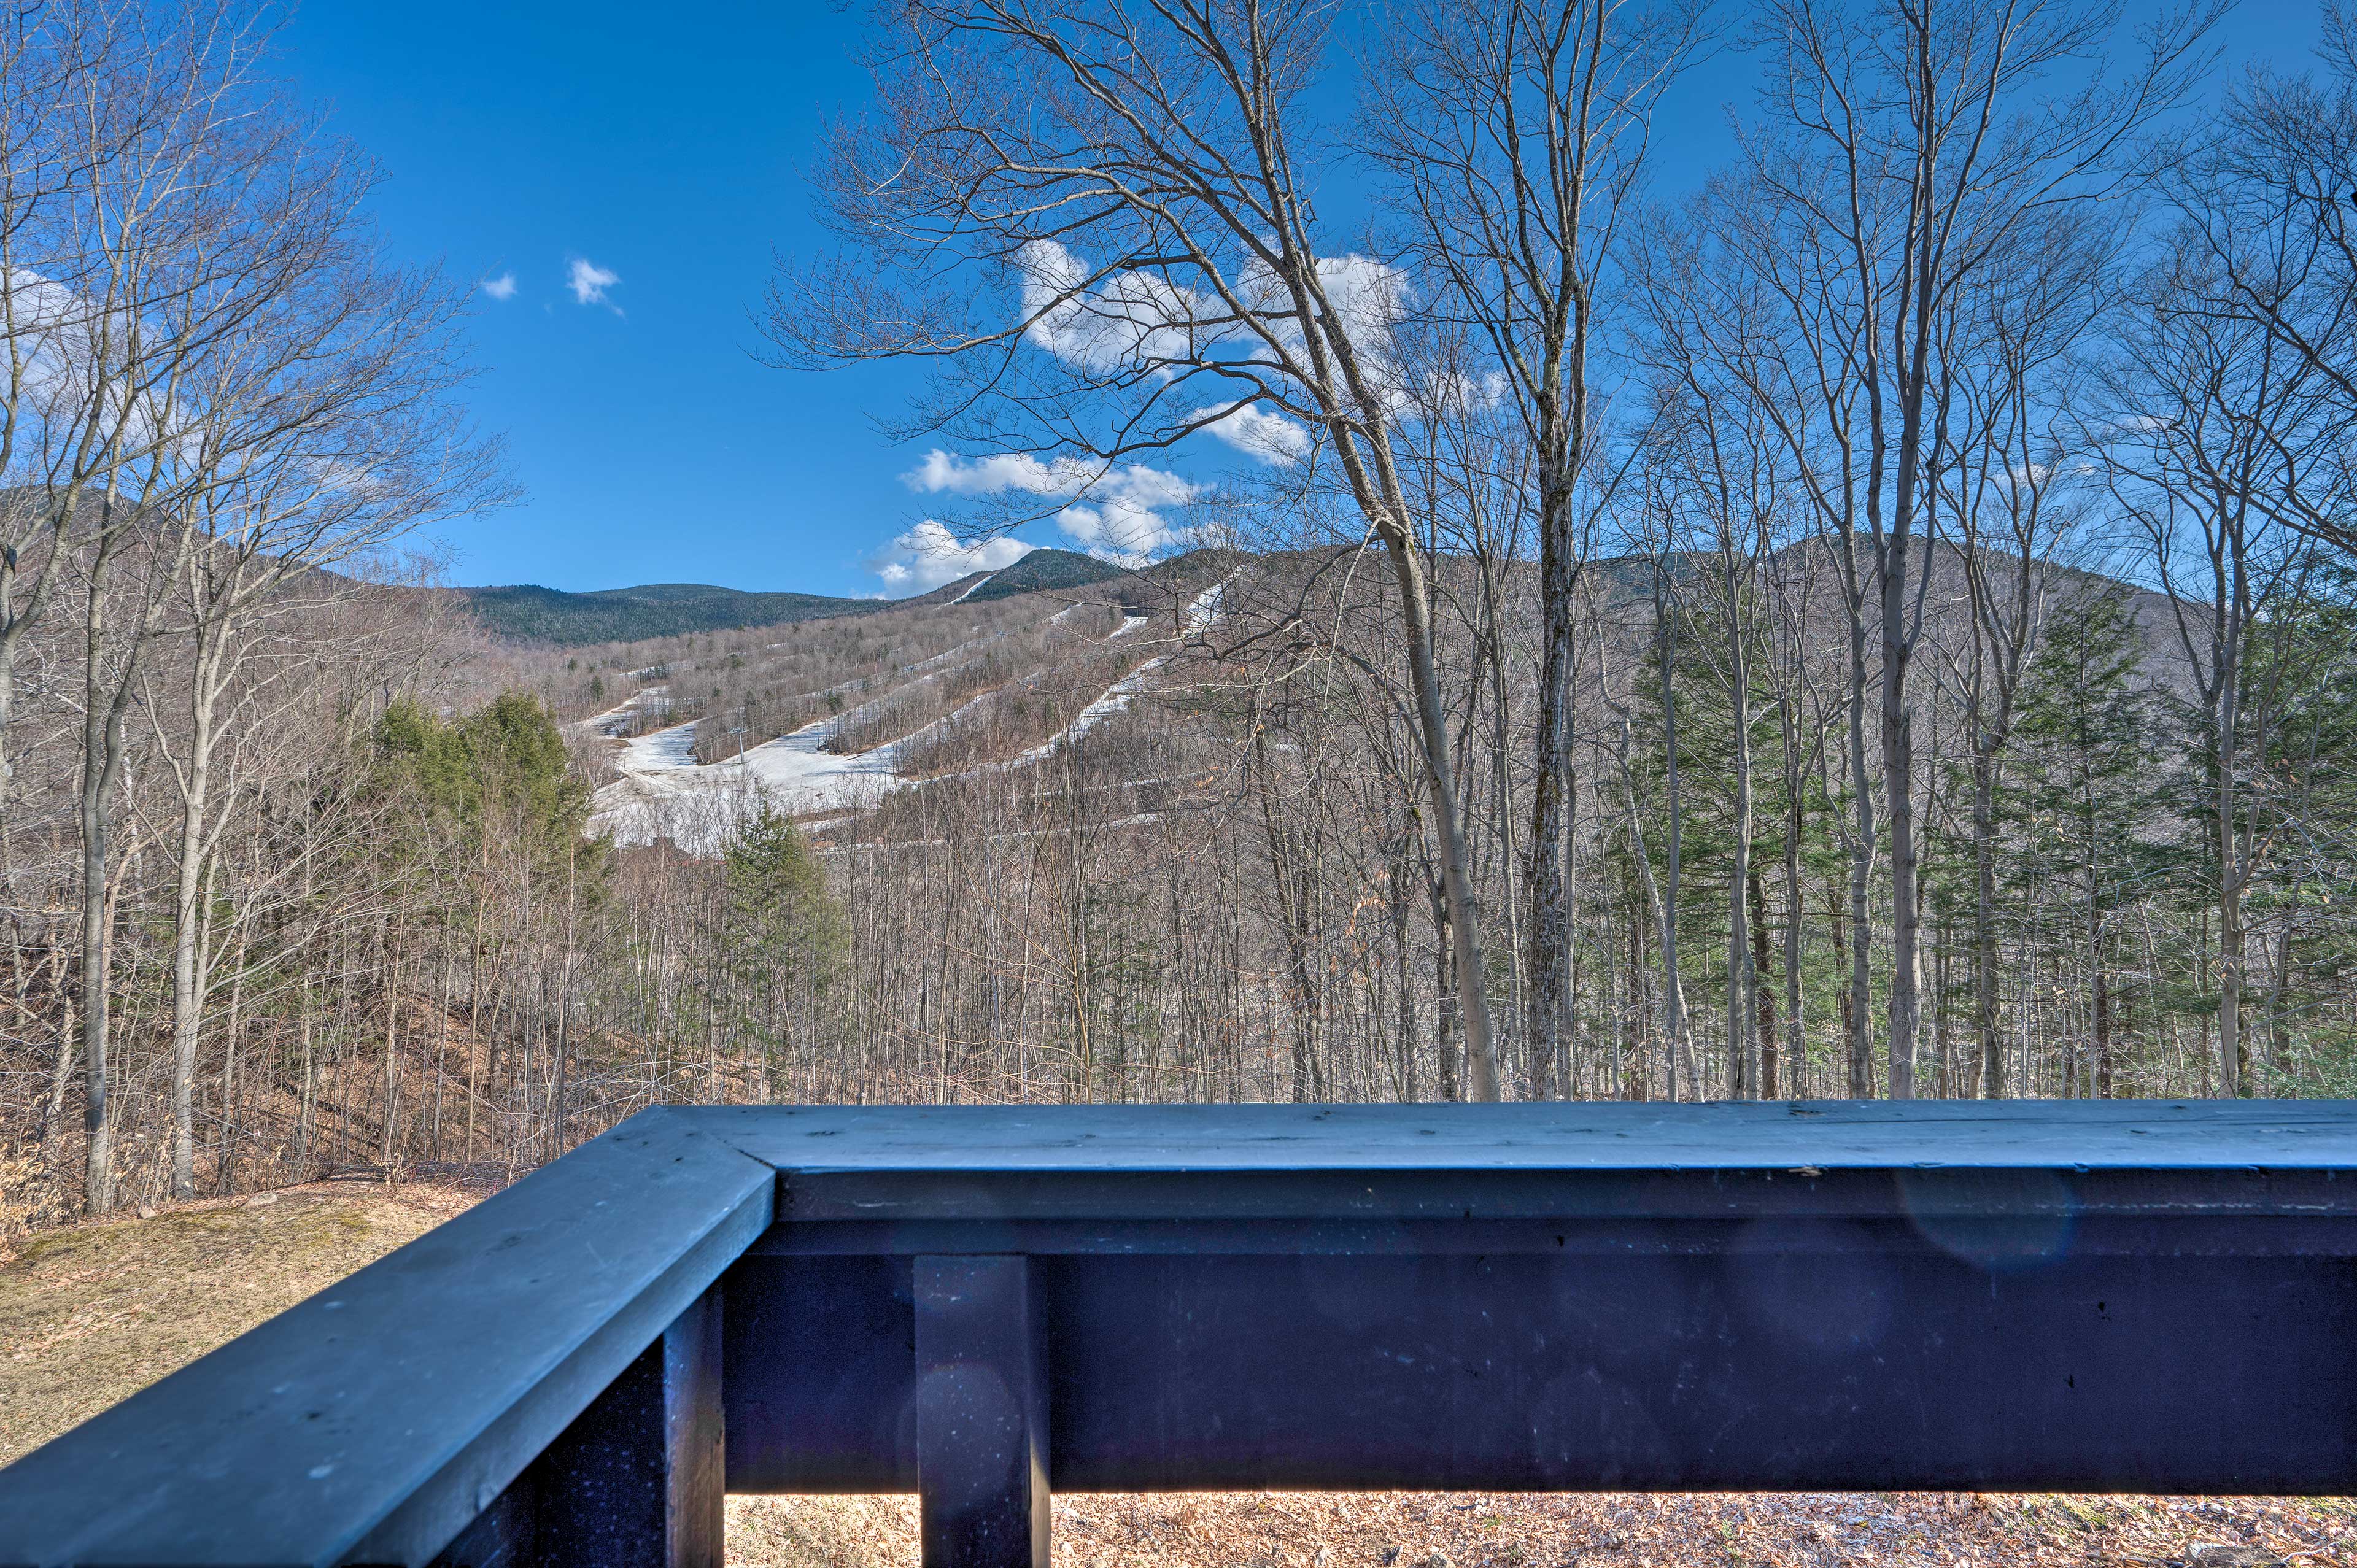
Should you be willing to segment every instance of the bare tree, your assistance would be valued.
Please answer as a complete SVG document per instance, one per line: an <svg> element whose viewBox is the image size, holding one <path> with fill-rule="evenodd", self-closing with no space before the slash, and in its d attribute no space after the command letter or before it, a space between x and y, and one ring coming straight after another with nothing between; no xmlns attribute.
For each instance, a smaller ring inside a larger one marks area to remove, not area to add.
<svg viewBox="0 0 2357 1568"><path fill-rule="evenodd" d="M470 437L445 396L464 373L449 331L461 297L434 276L389 274L372 261L370 232L354 218L365 174L343 149L310 145L294 114L280 113L298 131L284 145L256 150L253 159L288 197L273 244L293 252L272 277L282 296L250 313L226 374L207 386L196 440L205 478L182 512L191 538L170 614L187 650L185 729L175 737L162 723L160 704L146 704L180 802L172 973L175 1196L193 1197L195 1142L192 1114L198 1042L216 952L208 946L208 907L203 897L220 835L233 820L216 804L215 754L230 728L282 723L284 704L301 693L283 657L272 657L270 626L349 585L318 570L380 552L426 519L480 508L497 499L494 449Z"/></svg>
<svg viewBox="0 0 2357 1568"><path fill-rule="evenodd" d="M1602 463L1590 379L1606 314L1614 247L1644 169L1652 109L1703 41L1701 4L1629 5L1614 0L1504 0L1494 6L1415 0L1386 19L1384 45L1368 71L1359 140L1386 180L1421 274L1447 286L1442 311L1460 315L1486 338L1534 456L1541 624L1534 777L1525 845L1524 1024L1534 1082L1551 1079L1570 1024L1571 911L1567 900L1568 824L1577 811L1572 714L1579 581L1598 515L1620 477Z"/></svg>
<svg viewBox="0 0 2357 1568"><path fill-rule="evenodd" d="M2201 719L2218 947L2218 1084L2229 1095L2245 1091L2246 898L2262 858L2250 774L2283 716L2284 661L2253 659L2255 644L2289 630L2276 607L2298 595L2314 560L2302 537L2317 516L2349 515L2348 471L2342 458L2346 420L2330 379L2263 322L2218 306L2231 287L2198 237L2184 232L2139 283L2109 390L2104 454L2110 494L2141 533L2157 577L2168 594L2176 639ZM2298 244L2296 230L2279 214L2275 241Z"/></svg>
<svg viewBox="0 0 2357 1568"><path fill-rule="evenodd" d="M1309 89L1326 54L1332 10L1311 0L1233 7L1206 0L1145 5L974 0L906 5L877 60L877 117L837 136L823 182L834 222L866 254L780 280L770 298L770 337L794 363L834 363L890 355L934 357L947 371L920 424L969 436L1005 455L1060 454L1064 464L1038 481L1065 505L1088 499L1117 464L1207 430L1338 467L1370 542L1382 546L1397 597L1426 794L1437 843L1475 1098L1497 1099L1501 1087L1485 986L1482 923L1451 766L1451 728L1433 654L1430 571L1413 528L1392 436L1402 411L1386 343L1406 303L1407 280L1388 263L1331 249L1315 215ZM1132 552L1146 542L1131 533L1109 543Z"/></svg>
<svg viewBox="0 0 2357 1568"><path fill-rule="evenodd" d="M1795 502L1782 444L1741 388L1727 385L1684 335L1687 323L1677 302L1694 291L1673 282L1680 268L1674 260L1662 272L1654 295L1654 343L1662 382L1648 451L1666 489L1664 528L1692 536L1694 547L1679 568L1695 600L1687 609L1706 607L1717 635L1702 639L1701 652L1727 693L1729 747L1725 779L1732 850L1727 889L1727 973L1725 1024L1728 1096L1741 1098L1775 1093L1772 1005L1761 990L1750 905L1760 897L1751 843L1756 831L1754 733L1760 718L1755 654L1760 637L1757 612L1761 569L1781 542Z"/></svg>
<svg viewBox="0 0 2357 1568"><path fill-rule="evenodd" d="M1949 456L1950 373L1939 348L1960 293L2025 224L2058 206L2104 199L2129 184L2124 156L2136 134L2190 88L2201 63L2192 53L2214 12L2176 14L2146 32L2136 60L2115 81L2102 57L2118 21L2112 7L2094 4L2042 6L2034 19L2004 0L1942 11L1824 0L1781 0L1758 24L1767 59L1763 126L1748 136L1738 177L1719 184L1706 209L1727 280L1713 320L1729 368L1749 381L1799 459L1820 525L1835 536L1853 613L1851 773L1858 820L1852 843L1858 1017L1865 1013L1867 875L1888 832L1893 955L1888 1032L1890 1095L1912 1096L1921 1013L1920 864L1911 665L1922 631L1934 475ZM1864 727L1869 631L1875 647L1882 822L1869 800ZM1863 1036L1853 1038L1853 1074L1864 1058Z"/></svg>
<svg viewBox="0 0 2357 1568"><path fill-rule="evenodd" d="M202 446L192 413L200 384L236 352L230 345L251 308L251 274L267 274L270 258L246 242L256 230L226 153L251 133L235 113L262 38L252 16L226 6L156 18L133 9L100 12L97 26L122 30L102 70L78 80L65 217L81 258L70 305L55 312L76 328L48 341L44 387L67 390L46 413L52 556L73 552L82 592L81 766L76 809L81 839L86 1202L95 1211L112 1205L113 1152L107 1108L113 940L111 811L125 762L124 724L151 641L191 542L184 514L198 494ZM139 567L117 607L117 571L133 556Z"/></svg>
<svg viewBox="0 0 2357 1568"><path fill-rule="evenodd" d="M2098 240L2092 214L2066 209L2020 228L2012 244L1959 296L1944 353L1952 362L1953 459L1933 477L1970 610L1968 649L1954 675L1972 780L1974 1027L1978 1043L1977 1092L1996 1099L2006 1092L1998 1014L1998 793L2028 659L2040 635L2057 550L2087 510L2073 499L2088 464L2082 426L2072 416L2073 392L2084 390L2072 370L2083 334L2100 313L2112 246Z"/></svg>
<svg viewBox="0 0 2357 1568"><path fill-rule="evenodd" d="M176 927L176 1190L193 1191L187 1104L193 1079L197 946L211 748L230 626L333 541L364 538L372 521L418 515L390 498L416 486L397 466L470 457L440 429L420 424L382 367L415 363L448 317L447 301L390 282L367 256L350 155L323 142L255 72L269 16L227 4L160 16L135 7L59 8L71 43L100 59L77 77L59 222L80 261L70 285L11 275L10 299L32 299L40 330L16 347L38 398L50 550L28 597L28 614L61 567L82 585L81 769L76 806L81 843L87 1201L94 1211L110 1206L113 1175L108 1101L114 796L125 781L126 725L183 582L197 610L191 747L178 774L184 802ZM83 27L105 47L81 46Z"/></svg>
<svg viewBox="0 0 2357 1568"><path fill-rule="evenodd" d="M2357 38L2341 5L2324 5L2326 77L2259 71L2245 79L2170 166L2168 188L2185 224L2178 242L2201 258L2207 284L2203 308L2234 315L2259 326L2330 387L2344 410L2357 411L2357 359L2350 346L2357 317ZM2357 553L2357 525L2327 508L2300 516L2303 526L2345 553Z"/></svg>

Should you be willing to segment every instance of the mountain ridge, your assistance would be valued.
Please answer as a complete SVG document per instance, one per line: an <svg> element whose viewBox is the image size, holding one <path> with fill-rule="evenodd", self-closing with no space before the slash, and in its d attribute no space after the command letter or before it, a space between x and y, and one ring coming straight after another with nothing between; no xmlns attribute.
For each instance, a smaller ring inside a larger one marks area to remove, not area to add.
<svg viewBox="0 0 2357 1568"><path fill-rule="evenodd" d="M896 599L852 597L791 591L753 591L706 584L660 583L575 593L530 583L455 588L492 634L519 641L565 647L641 640L713 631L748 629L876 613L888 608L969 598L984 601L1024 593L1081 588L1124 575L1123 569L1078 553L1042 547L994 572L971 574L924 594Z"/></svg>

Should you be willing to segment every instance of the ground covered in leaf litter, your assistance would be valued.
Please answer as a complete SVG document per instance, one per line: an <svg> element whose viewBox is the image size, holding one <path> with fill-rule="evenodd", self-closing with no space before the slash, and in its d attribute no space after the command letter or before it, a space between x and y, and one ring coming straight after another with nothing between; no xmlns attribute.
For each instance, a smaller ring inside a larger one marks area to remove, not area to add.
<svg viewBox="0 0 2357 1568"><path fill-rule="evenodd" d="M1898 1494L1695 1495L1266 1494L1059 1497L1054 1519L1056 1568L1948 1568L1952 1565L2130 1564L2166 1568L2357 1568L2357 1504L2348 1499L2169 1498ZM0 1259L0 1464L9 1460L454 1215L499 1184L484 1176L462 1182L329 1182L38 1233ZM729 1560L753 1568L915 1568L919 1557L913 1498L746 1498L729 1500Z"/></svg>
<svg viewBox="0 0 2357 1568"><path fill-rule="evenodd" d="M1274 1493L1061 1497L1055 1501L1054 1559L1058 1568L1696 1568L1720 1564L1785 1568L2139 1564L2158 1568L2345 1568L2357 1562L2357 1507L2346 1500L2023 1497L1936 1494L1517 1495ZM914 1568L919 1553L912 1498L733 1498L730 1502L730 1562L780 1568Z"/></svg>

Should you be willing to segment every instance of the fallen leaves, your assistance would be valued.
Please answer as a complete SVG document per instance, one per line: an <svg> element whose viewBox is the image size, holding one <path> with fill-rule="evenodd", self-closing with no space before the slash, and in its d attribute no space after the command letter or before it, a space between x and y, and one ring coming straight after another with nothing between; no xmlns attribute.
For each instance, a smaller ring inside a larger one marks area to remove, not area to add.
<svg viewBox="0 0 2357 1568"><path fill-rule="evenodd" d="M1351 1494L1259 1493L1060 1497L1055 1500L1055 1568L2016 1568L2031 1563L2081 1568L2357 1568L2357 1508L2348 1500L1896 1494ZM918 1556L913 1498L732 1498L729 1561L759 1568L914 1568Z"/></svg>

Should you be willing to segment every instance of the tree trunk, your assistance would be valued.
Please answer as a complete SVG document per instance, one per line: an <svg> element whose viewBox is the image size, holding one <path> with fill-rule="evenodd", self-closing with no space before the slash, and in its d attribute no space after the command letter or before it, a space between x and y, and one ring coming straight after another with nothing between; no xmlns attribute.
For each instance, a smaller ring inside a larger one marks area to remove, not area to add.
<svg viewBox="0 0 2357 1568"><path fill-rule="evenodd" d="M1750 738L1749 669L1738 590L1732 570L1733 549L1721 552L1727 565L1726 598L1729 625L1729 682L1732 693L1734 750L1733 864L1728 883L1728 963L1727 1036L1729 1098L1741 1099L1770 1092L1752 1078L1753 1015L1759 1008L1758 978L1746 900L1759 897L1751 844L1754 824L1754 788Z"/></svg>
<svg viewBox="0 0 2357 1568"><path fill-rule="evenodd" d="M1497 1101L1501 1096L1498 1063L1487 1003L1485 963L1480 929L1480 903L1468 871L1461 820L1450 771L1446 716L1439 688L1430 629L1431 607L1420 552L1397 522L1383 530L1389 559L1398 580L1423 767L1433 806L1443 891L1448 908L1455 985L1466 1047L1469 1096L1474 1101Z"/></svg>
<svg viewBox="0 0 2357 1568"><path fill-rule="evenodd" d="M1749 869L1748 880L1750 908L1754 991L1757 1010L1760 1060L1759 1096L1764 1100L1779 1097L1779 1049L1774 997L1767 981L1770 967L1764 892L1760 868L1755 862Z"/></svg>
<svg viewBox="0 0 2357 1568"><path fill-rule="evenodd" d="M2101 1100L2114 1098L2113 1028L2112 1004L2106 970L2103 960L2099 929L2091 943L2091 959L2094 1045L2093 1095Z"/></svg>
<svg viewBox="0 0 2357 1568"><path fill-rule="evenodd" d="M2218 1060L2221 1097L2235 1099L2246 1093L2241 1006L2244 959L2244 870L2238 850L2236 820L2235 753L2239 736L2239 661L2230 656L2219 661L2216 768L2220 999Z"/></svg>
<svg viewBox="0 0 2357 1568"><path fill-rule="evenodd" d="M103 1214L113 1208L113 1126L109 1113L108 1057L112 956L111 908L106 895L110 842L106 800L120 768L121 736L120 709L110 703L102 674L105 626L105 591L110 540L102 539L91 569L84 619L83 764L77 803L82 889L82 1055L85 1065L85 1205L91 1215Z"/></svg>
<svg viewBox="0 0 2357 1568"><path fill-rule="evenodd" d="M192 671L189 748L182 790L183 801L176 870L172 993L172 1105L173 1109L172 1188L175 1198L185 1200L195 1197L193 1101L205 984L203 895L211 757L217 727L217 693L213 680L217 651L208 629L199 633Z"/></svg>
<svg viewBox="0 0 2357 1568"><path fill-rule="evenodd" d="M1909 650L1901 628L1905 605L1906 551L1902 541L1896 548L1896 569L1882 574L1883 658L1880 712L1886 803L1889 832L1893 961L1889 1012L1888 1094L1894 1100L1912 1099L1916 1090L1915 1055L1921 1030L1921 912L1913 794L1912 714L1905 692Z"/></svg>
<svg viewBox="0 0 2357 1568"><path fill-rule="evenodd" d="M1566 1047L1572 1007L1567 979L1571 937L1566 873L1572 775L1576 575L1571 569L1567 494L1551 482L1543 499L1540 527L1541 650L1527 885L1525 1024L1534 1084L1542 1095Z"/></svg>
<svg viewBox="0 0 2357 1568"><path fill-rule="evenodd" d="M1804 926L1804 887L1801 861L1801 844L1804 823L1805 772L1791 697L1780 693L1780 728L1785 754L1786 809L1784 859L1786 920L1784 938L1786 1026L1791 1043L1791 1092L1798 1098L1809 1090L1806 1075L1806 1036L1802 1004L1802 979Z"/></svg>
<svg viewBox="0 0 2357 1568"><path fill-rule="evenodd" d="M1978 1087L1981 1099L1996 1100L2006 1094L2004 1057L1997 1019L1997 977L1998 962L1996 901L1994 760L1977 747L1974 758L1974 843L1975 868L1975 894L1974 936L1974 1023L1978 1049Z"/></svg>
<svg viewBox="0 0 2357 1568"><path fill-rule="evenodd" d="M1862 617L1854 611L1851 618L1850 693L1847 712L1850 768L1857 821L1851 848L1848 887L1850 980L1845 1002L1848 1095L1854 1099L1873 1098L1872 1049L1869 1019L1871 993L1870 880L1874 858L1875 820L1864 735L1866 678L1865 631ZM1835 927L1837 948L1843 940L1838 919Z"/></svg>

